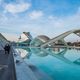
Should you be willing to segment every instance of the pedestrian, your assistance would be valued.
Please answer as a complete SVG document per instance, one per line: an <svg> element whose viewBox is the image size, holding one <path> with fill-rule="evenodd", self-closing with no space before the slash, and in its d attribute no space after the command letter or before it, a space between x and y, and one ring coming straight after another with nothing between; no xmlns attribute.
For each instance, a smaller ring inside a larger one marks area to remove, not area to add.
<svg viewBox="0 0 80 80"><path fill-rule="evenodd" d="M6 55L8 53L9 55L10 51L10 45L8 44L6 44L4 48L5 52Z"/></svg>

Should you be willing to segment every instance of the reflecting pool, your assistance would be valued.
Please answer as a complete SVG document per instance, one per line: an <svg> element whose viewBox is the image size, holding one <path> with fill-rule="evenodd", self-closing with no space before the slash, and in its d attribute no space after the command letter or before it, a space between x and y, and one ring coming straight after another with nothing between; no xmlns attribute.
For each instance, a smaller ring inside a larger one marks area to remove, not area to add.
<svg viewBox="0 0 80 80"><path fill-rule="evenodd" d="M80 50L73 49L65 50L67 51L64 50L61 55L59 54L53 53L55 52L50 52L50 55L45 56L41 57L43 56L39 56L34 53L35 52L35 48L34 51L32 50L34 52L30 52L30 49L29 52L31 55L29 59L30 62L36 66L41 70L45 72L54 80L80 80Z"/></svg>

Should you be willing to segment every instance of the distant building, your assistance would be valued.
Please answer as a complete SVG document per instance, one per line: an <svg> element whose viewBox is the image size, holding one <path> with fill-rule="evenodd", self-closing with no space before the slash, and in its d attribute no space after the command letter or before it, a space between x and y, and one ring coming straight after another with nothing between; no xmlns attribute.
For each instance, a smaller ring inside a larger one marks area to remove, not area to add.
<svg viewBox="0 0 80 80"><path fill-rule="evenodd" d="M30 46L33 48L30 48L31 51L38 56L42 56L43 57L48 55L49 53L42 50L41 51L41 47L40 49L41 45L45 43L50 40L50 38L44 35L39 35L41 36L38 36L31 41Z"/></svg>
<svg viewBox="0 0 80 80"><path fill-rule="evenodd" d="M39 35L41 36L37 36L34 40L31 41L31 46L38 46L38 47L44 43L50 40L50 38L44 35Z"/></svg>
<svg viewBox="0 0 80 80"><path fill-rule="evenodd" d="M32 37L30 33L31 32L23 32L20 36L18 41L19 45L29 45L32 39Z"/></svg>
<svg viewBox="0 0 80 80"><path fill-rule="evenodd" d="M0 32L0 50L2 50L4 48L5 44L9 42Z"/></svg>
<svg viewBox="0 0 80 80"><path fill-rule="evenodd" d="M4 42L8 41L0 32L0 41L4 41Z"/></svg>

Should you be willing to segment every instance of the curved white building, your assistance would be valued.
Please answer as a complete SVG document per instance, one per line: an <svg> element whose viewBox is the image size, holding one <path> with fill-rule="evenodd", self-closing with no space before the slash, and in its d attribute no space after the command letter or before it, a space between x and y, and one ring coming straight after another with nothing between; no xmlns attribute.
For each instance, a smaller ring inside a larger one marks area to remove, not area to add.
<svg viewBox="0 0 80 80"><path fill-rule="evenodd" d="M31 32L23 32L20 36L18 42L24 44L29 44L31 42L32 38L31 34L29 33Z"/></svg>

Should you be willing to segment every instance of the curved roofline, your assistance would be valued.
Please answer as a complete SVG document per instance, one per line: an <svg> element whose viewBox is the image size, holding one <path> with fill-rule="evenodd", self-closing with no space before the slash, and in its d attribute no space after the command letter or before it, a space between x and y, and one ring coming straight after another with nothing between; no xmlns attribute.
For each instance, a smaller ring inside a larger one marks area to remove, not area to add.
<svg viewBox="0 0 80 80"><path fill-rule="evenodd" d="M53 38L41 46L42 47L43 47L50 43L55 42L59 40L63 39L69 35L73 33L75 33L75 34L79 32L80 32L80 29L75 29L73 30L68 31L64 33L63 33L60 35L54 38Z"/></svg>

